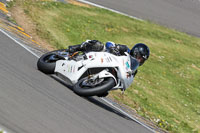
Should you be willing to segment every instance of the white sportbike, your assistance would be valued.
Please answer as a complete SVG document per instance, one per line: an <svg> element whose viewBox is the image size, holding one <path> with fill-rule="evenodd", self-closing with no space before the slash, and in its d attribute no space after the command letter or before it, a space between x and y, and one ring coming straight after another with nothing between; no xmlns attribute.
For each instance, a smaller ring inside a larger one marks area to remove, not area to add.
<svg viewBox="0 0 200 133"><path fill-rule="evenodd" d="M66 83L73 87L74 92L81 96L105 96L111 90L121 89L123 91L130 86L133 81L134 77L134 73L135 73L139 65L138 61L127 53L125 53L126 55L121 56L117 56L113 54L106 52L76 52L70 55L67 49L65 50L58 50L49 52L41 56L38 61L37 65L39 70L46 74L55 74L59 77L63 79Z"/></svg>

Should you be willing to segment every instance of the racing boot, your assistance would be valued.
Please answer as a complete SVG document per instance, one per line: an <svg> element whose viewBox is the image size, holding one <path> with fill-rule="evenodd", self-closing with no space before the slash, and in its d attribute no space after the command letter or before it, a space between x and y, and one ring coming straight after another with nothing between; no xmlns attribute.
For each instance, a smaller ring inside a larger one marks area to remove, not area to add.
<svg viewBox="0 0 200 133"><path fill-rule="evenodd" d="M83 51L82 46L81 48L81 44L76 45L70 46L68 48L69 53L73 53L77 51Z"/></svg>

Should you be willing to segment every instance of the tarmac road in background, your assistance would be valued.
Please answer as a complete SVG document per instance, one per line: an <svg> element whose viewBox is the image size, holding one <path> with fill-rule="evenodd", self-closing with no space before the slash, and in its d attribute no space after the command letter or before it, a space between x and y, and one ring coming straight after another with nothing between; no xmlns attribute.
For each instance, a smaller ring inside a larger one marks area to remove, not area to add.
<svg viewBox="0 0 200 133"><path fill-rule="evenodd" d="M195 36L200 37L200 0L86 0L88 1L105 7L110 8L115 10L141 19L148 20L152 21L161 25L175 29L189 34Z"/></svg>

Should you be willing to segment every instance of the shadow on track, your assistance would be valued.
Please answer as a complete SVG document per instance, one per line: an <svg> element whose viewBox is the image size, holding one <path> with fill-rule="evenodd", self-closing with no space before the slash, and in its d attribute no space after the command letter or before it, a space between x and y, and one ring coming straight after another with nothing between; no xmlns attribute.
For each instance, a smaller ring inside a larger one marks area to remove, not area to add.
<svg viewBox="0 0 200 133"><path fill-rule="evenodd" d="M97 97L98 98L92 97L81 97L88 101L98 106L99 107L100 107L110 112L114 113L119 116L125 118L125 119L133 121L133 120L119 111L111 107L103 102L97 99L100 99ZM51 77L66 87L73 91L73 86L68 85L67 83L58 77L54 75L50 75L50 77ZM136 120L135 122L137 122Z"/></svg>

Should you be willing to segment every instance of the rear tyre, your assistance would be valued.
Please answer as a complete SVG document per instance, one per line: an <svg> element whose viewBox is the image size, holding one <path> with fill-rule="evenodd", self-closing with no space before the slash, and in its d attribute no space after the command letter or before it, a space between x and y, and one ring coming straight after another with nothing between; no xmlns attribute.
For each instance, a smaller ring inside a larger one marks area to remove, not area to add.
<svg viewBox="0 0 200 133"><path fill-rule="evenodd" d="M84 82L87 82L88 78L86 78L88 77L84 78L78 81L75 85L73 89L74 92L79 95L82 96L86 97L91 96L95 96L95 95L99 96L103 96L105 94L115 86L115 82L113 78L109 77L104 79L100 84L96 85L93 87L86 86L85 87Z"/></svg>
<svg viewBox="0 0 200 133"><path fill-rule="evenodd" d="M56 64L56 60L57 61L61 59L55 55L58 54L60 52L64 51L64 49L61 50L58 50L49 52L41 56L38 60L37 64L38 70L39 70L46 74L53 74L55 69Z"/></svg>

